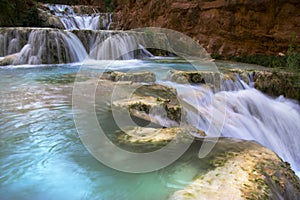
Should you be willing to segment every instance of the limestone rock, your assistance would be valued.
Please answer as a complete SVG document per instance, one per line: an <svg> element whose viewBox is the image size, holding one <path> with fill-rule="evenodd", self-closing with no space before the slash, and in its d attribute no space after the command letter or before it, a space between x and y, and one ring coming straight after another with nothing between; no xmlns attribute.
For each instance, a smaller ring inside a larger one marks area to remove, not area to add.
<svg viewBox="0 0 300 200"><path fill-rule="evenodd" d="M9 55L5 57L2 59L0 59L0 66L12 65L13 63L17 58L18 54L13 54Z"/></svg>
<svg viewBox="0 0 300 200"><path fill-rule="evenodd" d="M63 29L65 28L63 24L59 18L58 16L48 14L48 13L40 9L39 10L39 18L41 22L41 26L44 27L49 27L54 28Z"/></svg>
<svg viewBox="0 0 300 200"><path fill-rule="evenodd" d="M205 133L202 131L192 127L184 127L186 128L181 127L161 128L138 127L134 127L127 130L126 133L120 130L117 134L119 135L118 140L123 143L137 143L144 144L142 143L151 144L155 144L169 142L172 140L177 139L175 140L183 139L183 137L187 137L191 136L191 134L200 136L201 137L205 136Z"/></svg>
<svg viewBox="0 0 300 200"><path fill-rule="evenodd" d="M211 163L214 168L203 175L200 176L194 181L183 189L175 192L170 198L175 200L208 199L300 199L300 183L299 179L291 169L289 165L281 160L275 153L270 150L252 142L247 142L243 149L240 151L227 152L219 154Z"/></svg>
<svg viewBox="0 0 300 200"><path fill-rule="evenodd" d="M300 100L300 73L278 72L256 71L254 77L255 84L255 88L263 92L273 96L277 96L284 95L285 97L297 99L299 102Z"/></svg>
<svg viewBox="0 0 300 200"><path fill-rule="evenodd" d="M109 79L116 82L119 81L124 81L139 82L152 83L156 81L156 78L154 73L150 72L143 72L127 73L119 72L115 71L110 73Z"/></svg>

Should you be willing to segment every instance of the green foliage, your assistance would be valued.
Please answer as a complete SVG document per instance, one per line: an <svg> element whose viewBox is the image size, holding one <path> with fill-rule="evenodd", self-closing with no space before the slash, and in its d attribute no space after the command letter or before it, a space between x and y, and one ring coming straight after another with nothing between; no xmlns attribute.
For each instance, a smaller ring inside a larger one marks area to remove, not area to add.
<svg viewBox="0 0 300 200"><path fill-rule="evenodd" d="M33 27L36 27L40 26L40 21L38 15L38 10L36 6L31 7L27 12L26 12L23 23L22 22L23 26Z"/></svg>
<svg viewBox="0 0 300 200"><path fill-rule="evenodd" d="M103 1L108 12L111 12L115 10L116 1L114 0L103 0Z"/></svg>
<svg viewBox="0 0 300 200"><path fill-rule="evenodd" d="M232 57L229 59L235 61L240 62L254 64L261 65L267 67L275 68L280 67L285 67L286 65L286 57L282 56L269 56L257 54L256 55L252 55L239 57Z"/></svg>
<svg viewBox="0 0 300 200"><path fill-rule="evenodd" d="M287 53L287 67L293 70L300 70L300 48L298 44L297 46L296 39L296 35L294 32L293 34Z"/></svg>
<svg viewBox="0 0 300 200"><path fill-rule="evenodd" d="M218 54L213 53L212 55L211 53L211 58L214 59L218 60L223 59L221 58L223 57Z"/></svg>
<svg viewBox="0 0 300 200"><path fill-rule="evenodd" d="M14 13L15 5L9 0L0 0L0 25L3 26L10 26L14 21L14 19L11 14Z"/></svg>
<svg viewBox="0 0 300 200"><path fill-rule="evenodd" d="M0 0L0 8L1 6L0 13L0 26L13 26L11 27L18 26L39 26L38 16L38 12L37 8L32 0L26 0L28 1L20 0Z"/></svg>

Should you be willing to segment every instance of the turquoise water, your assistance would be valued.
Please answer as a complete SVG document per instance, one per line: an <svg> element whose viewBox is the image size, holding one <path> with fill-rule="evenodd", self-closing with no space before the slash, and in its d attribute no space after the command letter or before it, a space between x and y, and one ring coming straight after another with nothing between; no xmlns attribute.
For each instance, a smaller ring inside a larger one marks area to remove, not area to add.
<svg viewBox="0 0 300 200"><path fill-rule="evenodd" d="M175 191L184 187L197 175L204 171L206 167L196 156L198 151L187 152L182 158L172 165L164 169L155 172L144 174L129 174L116 171L103 165L91 156L82 144L77 133L73 120L71 102L73 79L66 75L78 72L79 65L40 66L25 66L0 69L0 99L0 144L1 148L0 159L0 199L134 199L165 199ZM103 114L98 118L105 121L109 118L109 108L101 108ZM147 61L141 63L145 67L152 67L159 64Z"/></svg>
<svg viewBox="0 0 300 200"><path fill-rule="evenodd" d="M81 142L74 124L72 109L72 95L74 76L81 66L80 64L65 65L13 66L0 68L0 149L0 199L106 199L128 199L132 200L145 199L166 199L176 191L183 188L209 169L209 157L201 161L197 156L200 147L200 143L194 143L190 148L181 158L171 165L158 171L142 174L132 174L120 172L107 167L91 156ZM179 60L165 60L160 58L156 60L135 60L108 62L104 61L100 64L86 62L82 69L88 73L115 70L124 71L147 70L151 69L157 76L159 83L167 76L169 69L190 70L192 66ZM97 115L100 125L112 136L118 128L113 122L109 104L110 100L106 94L110 92L109 86L97 87L97 91L96 106ZM225 142L221 145L216 145L210 156L219 151L226 151L226 148L239 148L236 143ZM202 66L203 70L207 70L207 66Z"/></svg>

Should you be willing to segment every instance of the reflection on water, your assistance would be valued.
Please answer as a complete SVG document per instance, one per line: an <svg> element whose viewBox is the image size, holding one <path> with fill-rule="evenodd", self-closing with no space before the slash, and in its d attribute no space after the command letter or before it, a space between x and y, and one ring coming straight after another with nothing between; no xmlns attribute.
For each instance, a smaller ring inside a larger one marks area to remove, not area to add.
<svg viewBox="0 0 300 200"><path fill-rule="evenodd" d="M193 157L186 157L169 167L156 172L144 174L128 174L115 171L101 164L90 155L81 143L76 131L72 116L71 105L72 83L65 74L70 74L77 71L79 67L59 66L45 67L10 69L0 69L0 94L1 98L0 103L1 110L0 117L0 142L1 146L0 161L0 193L1 199L128 199L164 199L178 189L182 188L192 180L194 176L204 170L200 161L192 153ZM109 109L102 108L102 111L109 113ZM101 120L110 119L102 115Z"/></svg>

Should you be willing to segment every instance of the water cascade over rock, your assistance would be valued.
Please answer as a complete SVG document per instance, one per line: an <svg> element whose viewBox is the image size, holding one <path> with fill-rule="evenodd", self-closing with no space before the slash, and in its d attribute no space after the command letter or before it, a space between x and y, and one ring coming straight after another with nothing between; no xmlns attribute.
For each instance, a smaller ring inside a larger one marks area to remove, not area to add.
<svg viewBox="0 0 300 200"><path fill-rule="evenodd" d="M45 21L52 18L58 18L63 25L65 29L69 30L74 29L78 29L101 30L110 30L110 25L112 21L112 13L101 13L97 8L86 6L78 6L60 5L56 4L54 5L48 4L44 4L40 6L40 10L41 16L45 17ZM50 21L47 22L53 26L61 29L60 25L59 27Z"/></svg>
<svg viewBox="0 0 300 200"><path fill-rule="evenodd" d="M126 60L153 56L150 52L146 50L143 46L153 43L150 36L143 32L126 31L88 30L63 30L47 28L2 28L0 31L0 57L5 57L0 60L0 65L8 65L12 64L16 65L23 64L52 64L65 63L82 62L89 54L89 59L102 60L121 59ZM164 49L168 48L168 42L167 37L163 34L158 34L156 40L162 47Z"/></svg>
<svg viewBox="0 0 300 200"><path fill-rule="evenodd" d="M71 32L54 29L26 28L9 28L5 29L2 29L2 33L0 36L0 56L7 56L15 53L15 58L11 60L11 63L3 63L6 64L12 64L16 65L23 64L53 64L66 63L77 62L81 61L87 57L87 54L80 40Z"/></svg>
<svg viewBox="0 0 300 200"><path fill-rule="evenodd" d="M295 101L287 99L281 96L277 98L272 98L265 95L261 92L251 87L253 84L251 75L250 73L249 85L242 80L237 75L237 81L230 81L226 80L223 82L222 91L214 94L208 87L190 86L176 84L177 91L182 99L182 102L186 102L188 110L187 114L188 122L197 128L206 132L209 137L226 137L257 141L259 143L275 152L285 161L289 162L293 169L300 170L300 157L298 152L300 152L300 147L297 142L300 141L300 105ZM216 125L223 128L211 129L211 125ZM201 120L197 120L199 115L201 116Z"/></svg>

